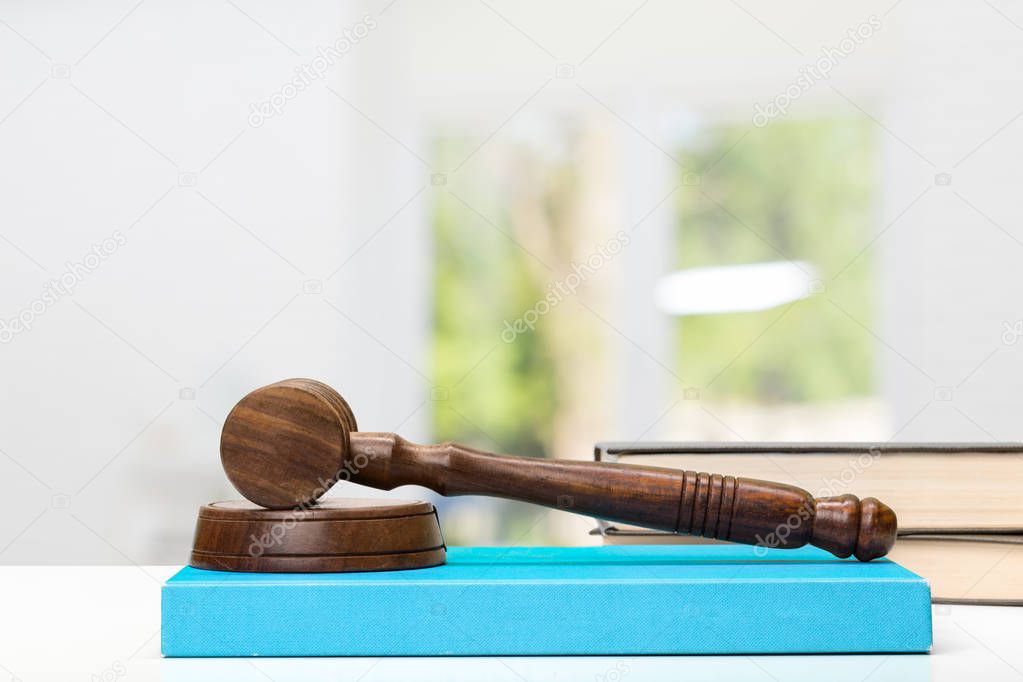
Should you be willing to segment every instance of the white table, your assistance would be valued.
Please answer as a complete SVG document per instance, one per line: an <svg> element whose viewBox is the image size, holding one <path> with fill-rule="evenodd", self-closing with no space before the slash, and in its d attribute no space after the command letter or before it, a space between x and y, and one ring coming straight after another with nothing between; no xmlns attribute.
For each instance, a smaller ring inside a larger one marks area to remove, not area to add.
<svg viewBox="0 0 1023 682"><path fill-rule="evenodd" d="M604 657L400 658L238 659L162 659L159 648L160 584L179 567L0 567L0 680L100 680L107 682L138 680L214 680L307 681L456 680L496 682L539 682L545 680L593 680L597 682L662 679L679 680L800 680L805 682L915 680L958 681L1023 680L1023 607L934 606L934 646L931 655Z"/></svg>

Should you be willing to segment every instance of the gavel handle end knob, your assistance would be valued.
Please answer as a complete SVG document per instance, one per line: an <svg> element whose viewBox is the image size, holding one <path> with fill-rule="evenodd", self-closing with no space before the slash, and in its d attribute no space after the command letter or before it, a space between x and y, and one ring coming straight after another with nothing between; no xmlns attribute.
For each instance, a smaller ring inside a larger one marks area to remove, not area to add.
<svg viewBox="0 0 1023 682"><path fill-rule="evenodd" d="M897 531L897 517L892 509L875 498L869 497L861 500L855 496L847 495L817 499L811 543L840 557L854 556L861 561L869 561L886 555L894 545Z"/></svg>

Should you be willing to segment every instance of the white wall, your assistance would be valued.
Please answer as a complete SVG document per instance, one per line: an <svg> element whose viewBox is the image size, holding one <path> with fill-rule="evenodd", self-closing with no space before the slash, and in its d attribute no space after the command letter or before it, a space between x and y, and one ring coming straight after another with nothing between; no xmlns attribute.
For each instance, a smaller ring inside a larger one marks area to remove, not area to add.
<svg viewBox="0 0 1023 682"><path fill-rule="evenodd" d="M1001 439L1017 438L1017 348L1001 345L1002 321L1020 319L1018 169L1023 95L1018 86L1023 34L990 6L931 3L691 3L393 3L280 5L266 2L113 2L61 6L5 0L0 6L0 316L9 320L40 296L43 284L118 230L126 242L0 350L0 479L7 510L0 525L0 562L182 562L198 504L231 494L216 457L220 421L240 394L287 375L323 377L350 398L362 426L427 438L430 388L426 368L430 254L426 220L432 195L481 170L470 160L461 168L432 168L427 130L442 128L486 142L528 132L531 123L563 116L595 117L614 130L621 147L623 224L639 219L669 191L674 177L661 152L695 116L748 121L755 105L784 90L804 66L874 13L884 28L792 107L791 116L863 109L876 119L884 150L875 243L863 254L882 263L881 319L868 331L878 338L879 376L897 426L914 419L898 438ZM662 319L637 301L660 266L643 268L669 244L670 216L656 213L622 269L620 327L638 329L655 354L665 352ZM666 405L671 380L620 339L622 394L634 397L601 437L637 438L655 405ZM250 104L265 100L368 12L378 25L320 80L259 128L249 126ZM933 401L937 386L953 386L952 401ZM929 192L889 229L884 229L927 187ZM554 78L557 64L572 65L574 78ZM306 280L323 281L322 293L302 293ZM938 172L951 172L952 186L933 186ZM434 173L446 174L446 186L430 184Z"/></svg>
<svg viewBox="0 0 1023 682"><path fill-rule="evenodd" d="M267 3L237 9L229 3L107 2L94 9L3 3L0 43L4 68L0 100L0 264L2 317L9 319L41 295L42 285L117 231L125 241L76 287L0 348L0 369L6 389L0 393L0 478L8 511L0 525L0 560L7 562L184 562L198 505L234 495L219 468L219 422L241 394L257 386L289 376L318 376L338 387L355 407L360 423L379 429L401 428L412 437L423 437L429 385L391 353L421 367L426 323L424 215L428 194L392 217L430 177L324 86L357 101L378 82L360 77L359 51L390 30L385 19L322 80L287 103L283 113L257 128L249 125L249 104L266 99L364 13L325 2L296 11ZM401 83L401 66L376 61L374 74ZM322 282L322 293L302 293L307 280Z"/></svg>
<svg viewBox="0 0 1023 682"><path fill-rule="evenodd" d="M882 305L881 336L890 347L883 347L881 373L900 439L1023 440L1019 417L1023 357L1016 346L1003 343L1004 326L1023 319L1023 286L1019 264L1023 254L1023 207L1019 200L1019 158L1023 143L1023 92L1018 83L1023 64L1023 32L993 5L970 6L957 3L919 4L906 1L891 12L899 21L901 43L888 86L871 104L887 128L883 163L884 199L879 218L877 247L884 276L879 294ZM938 174L949 174L951 184L937 184Z"/></svg>

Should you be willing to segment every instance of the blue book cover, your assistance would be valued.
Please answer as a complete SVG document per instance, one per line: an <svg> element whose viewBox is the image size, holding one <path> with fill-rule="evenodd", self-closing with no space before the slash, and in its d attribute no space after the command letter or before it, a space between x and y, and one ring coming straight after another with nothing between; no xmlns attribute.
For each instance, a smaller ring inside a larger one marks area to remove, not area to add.
<svg viewBox="0 0 1023 682"><path fill-rule="evenodd" d="M165 656L332 656L726 654L869 652L927 652L931 644L930 588L922 578L885 559L868 563L838 559L818 549L770 550L738 545L638 545L564 548L449 548L447 564L432 568L389 572L313 574L265 574L210 571L185 567L162 588L162 650Z"/></svg>

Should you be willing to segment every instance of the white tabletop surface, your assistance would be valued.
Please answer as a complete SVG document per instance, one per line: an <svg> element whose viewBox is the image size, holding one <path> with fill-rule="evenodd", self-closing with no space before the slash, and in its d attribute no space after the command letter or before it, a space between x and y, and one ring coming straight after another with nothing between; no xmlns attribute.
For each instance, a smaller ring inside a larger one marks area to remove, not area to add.
<svg viewBox="0 0 1023 682"><path fill-rule="evenodd" d="M139 680L291 681L470 680L474 682L539 682L543 680L594 680L598 682L663 679L678 680L709 680L896 681L1023 680L1023 607L934 606L934 646L930 655L712 656L431 658L199 659L163 659L159 653L160 584L179 567L96 566L92 567L0 567L0 680L98 680L104 682Z"/></svg>

